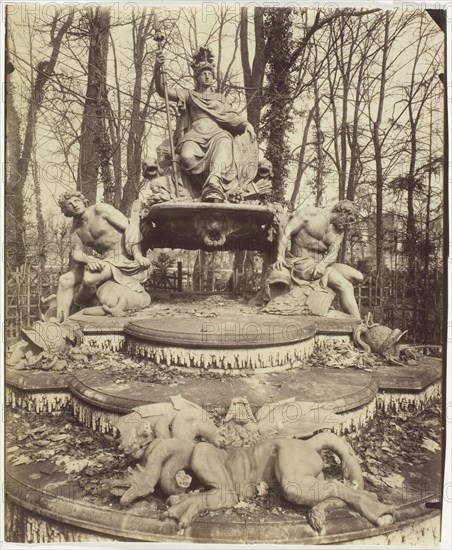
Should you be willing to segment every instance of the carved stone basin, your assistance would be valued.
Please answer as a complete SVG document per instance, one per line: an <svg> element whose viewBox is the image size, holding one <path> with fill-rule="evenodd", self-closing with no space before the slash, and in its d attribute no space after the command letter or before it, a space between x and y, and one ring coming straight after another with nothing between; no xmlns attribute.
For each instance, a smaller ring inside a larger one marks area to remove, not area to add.
<svg viewBox="0 0 452 550"><path fill-rule="evenodd" d="M146 215L141 218L140 226L144 239L142 245L143 250L151 248L169 248L200 249L208 251L221 250L236 250L240 249L268 251L275 246L275 235L273 225L275 210L271 207L249 204L178 202L166 202L151 206Z"/></svg>

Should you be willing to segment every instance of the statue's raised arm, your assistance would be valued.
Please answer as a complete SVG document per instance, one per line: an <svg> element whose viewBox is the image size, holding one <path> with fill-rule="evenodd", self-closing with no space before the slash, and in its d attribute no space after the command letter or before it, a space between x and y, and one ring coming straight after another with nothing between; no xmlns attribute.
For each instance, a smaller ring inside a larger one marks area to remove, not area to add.
<svg viewBox="0 0 452 550"><path fill-rule="evenodd" d="M239 114L229 103L224 94L214 92L215 72L214 57L210 48L202 47L193 56L192 66L195 82L195 89L177 88L167 89L168 100L177 101L181 115L175 137L175 148L183 178L205 202L224 202L228 200L228 195L253 179L257 170L257 145L254 129L244 115ZM161 68L165 60L163 54L159 53L156 58L155 79L157 92L163 97L164 93Z"/></svg>
<svg viewBox="0 0 452 550"><path fill-rule="evenodd" d="M165 57L163 53L159 52L156 57L156 60L154 70L154 78L155 82L156 90L160 97L164 98L164 85L163 81L162 68L165 62ZM172 101L177 101L177 91L174 89L168 89L168 99Z"/></svg>

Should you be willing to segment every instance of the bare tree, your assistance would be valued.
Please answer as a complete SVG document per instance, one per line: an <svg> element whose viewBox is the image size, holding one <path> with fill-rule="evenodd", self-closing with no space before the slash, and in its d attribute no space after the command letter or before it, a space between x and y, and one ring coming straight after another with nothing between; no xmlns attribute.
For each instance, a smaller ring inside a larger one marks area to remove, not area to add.
<svg viewBox="0 0 452 550"><path fill-rule="evenodd" d="M89 49L87 83L86 95L80 134L79 164L78 168L77 187L91 203L96 202L99 171L104 185L104 195L108 202L112 202L112 196L114 189L110 168L111 148L110 138L106 126L108 114L107 87L106 83L108 50L110 26L110 9L96 7L88 9L85 17L89 39Z"/></svg>
<svg viewBox="0 0 452 550"><path fill-rule="evenodd" d="M148 14L144 8L140 15L133 14L132 23L133 45L133 63L135 74L131 111L131 119L127 144L127 178L124 187L120 207L123 212L128 213L134 200L138 197L141 181L141 168L143 139L145 132L145 126L148 122L148 118L152 93L155 91L153 79L147 89L143 98L143 77L145 60L151 53L147 46L150 41L153 30L153 13Z"/></svg>
<svg viewBox="0 0 452 550"><path fill-rule="evenodd" d="M10 236L14 241L14 246L18 246L23 251L23 235L24 211L21 202L36 140L36 127L39 113L43 104L46 85L53 75L60 51L63 39L72 23L74 15L72 9L64 18L59 11L53 17L50 24L50 40L51 50L49 58L36 64L26 117L26 124L22 142L23 144L19 154L17 149L19 142L17 134L17 119L11 96L8 101L9 114L12 118L9 125L13 138L10 142L15 149L9 157L10 164L9 179L7 190L7 227L11 226ZM23 254L21 251L13 263L18 264L23 260ZM12 44L8 43L9 51L14 55Z"/></svg>
<svg viewBox="0 0 452 550"><path fill-rule="evenodd" d="M263 101L262 90L264 79L268 53L266 46L266 41L264 35L264 8L253 7L255 52L252 64L250 60L249 45L249 8L241 8L240 23L240 47L241 59L247 106L247 116L248 120L253 126L257 132L259 129Z"/></svg>
<svg viewBox="0 0 452 550"><path fill-rule="evenodd" d="M18 171L20 167L21 144L20 129L20 119L16 107L14 97L14 88L11 82L10 74L15 70L13 63L7 61L6 88L6 159L7 159L5 192L6 196L6 222L5 227L8 246L7 262L9 267L13 269L25 262L25 250L23 221L24 217L23 183L18 176ZM8 50L11 52L11 43Z"/></svg>
<svg viewBox="0 0 452 550"><path fill-rule="evenodd" d="M415 199L418 192L422 189L424 181L422 165L419 161L422 153L422 148L428 146L420 130L421 124L426 115L428 105L436 86L441 85L437 75L438 61L438 51L431 52L432 49L428 39L431 23L422 17L419 23L419 39L413 62L410 82L404 89L404 97L401 103L405 104L408 114L407 140L408 160L408 171L398 179L398 184L406 194L407 215L405 247L408 263L408 269L409 293L413 298L414 309L413 314L413 321L415 325L421 321L418 317L419 311L419 287L418 280L420 268L418 264L421 259L418 249L419 235L419 229L416 218ZM430 61L422 72L421 78L418 78L418 65L427 51L432 53Z"/></svg>

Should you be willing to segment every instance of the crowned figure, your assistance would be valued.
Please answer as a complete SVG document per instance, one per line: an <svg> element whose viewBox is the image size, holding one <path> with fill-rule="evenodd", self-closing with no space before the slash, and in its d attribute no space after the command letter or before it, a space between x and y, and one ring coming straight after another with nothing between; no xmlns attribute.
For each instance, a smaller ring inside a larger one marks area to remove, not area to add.
<svg viewBox="0 0 452 550"><path fill-rule="evenodd" d="M215 75L214 55L208 47L201 47L193 56L192 66L195 83L195 91L184 88L167 88L168 99L177 103L180 115L174 137L175 148L183 184L188 188L193 197L201 197L202 202L226 202L230 194L241 189L256 177L258 149L254 128L243 115L237 113L227 100L224 94L214 91ZM157 56L155 68L155 79L157 92L163 97L165 91L163 86L162 69L165 59L161 51Z"/></svg>

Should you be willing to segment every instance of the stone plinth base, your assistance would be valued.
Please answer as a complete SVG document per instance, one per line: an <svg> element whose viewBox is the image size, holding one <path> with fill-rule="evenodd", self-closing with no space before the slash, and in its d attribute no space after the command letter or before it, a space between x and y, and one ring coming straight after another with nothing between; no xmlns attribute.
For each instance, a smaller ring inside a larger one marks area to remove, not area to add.
<svg viewBox="0 0 452 550"><path fill-rule="evenodd" d="M176 351L165 352L163 348L177 348L196 350L217 350L210 353L217 358L221 350L239 350L235 352L242 355L241 360L229 357L227 352L214 368L222 368L221 364L230 365L224 367L229 373L233 364L237 370L247 363L259 365L259 360L246 356L246 350L253 349L287 347L285 353L287 360L282 360L283 350L279 358L275 350L268 355L283 366L288 364L291 346L298 345L300 350L293 352L301 357L310 350L312 343L337 342L351 343L354 329L361 324L359 320L348 317L327 317L294 315L289 317L257 313L255 308L243 303L226 300L217 307L202 300L180 306L176 295L171 308L184 312L172 314L165 303L157 303L134 315L121 318L88 316L78 313L70 318L79 323L84 333L86 342L96 348L103 350L123 350L129 342L138 354L148 355L163 362L169 357L179 356ZM205 352L194 352L195 357L187 362L202 365L206 361L201 357ZM148 351L140 351L139 343L143 343ZM188 360L180 358L184 367Z"/></svg>
<svg viewBox="0 0 452 550"><path fill-rule="evenodd" d="M138 406L169 401L172 396L180 395L210 411L223 411L225 416L233 397L246 397L254 411L267 404L294 398L300 402L316 403L341 417L342 423L337 433L346 433L364 426L374 415L377 407L414 411L420 410L441 391L441 363L439 359L425 357L419 367L381 367L372 372L364 372L356 369L312 368L307 369L295 368L287 372L260 373L253 376L220 378L202 377L180 377L179 381L169 384L155 382L123 381L119 384L105 371L86 369L70 374L33 371L7 371L6 382L6 403L14 408L38 412L53 412L69 406L75 417L84 424L100 432L111 432L119 416L129 413Z"/></svg>
<svg viewBox="0 0 452 550"><path fill-rule="evenodd" d="M300 320L292 321L284 319L269 320L256 315L244 317L188 318L172 317L170 322L162 326L162 319L150 319L133 321L125 325L124 330L126 337L126 352L134 356L144 357L157 364L176 367L218 371L234 374L250 373L259 371L270 372L295 368L301 365L301 361L309 356L314 351L316 324Z"/></svg>

